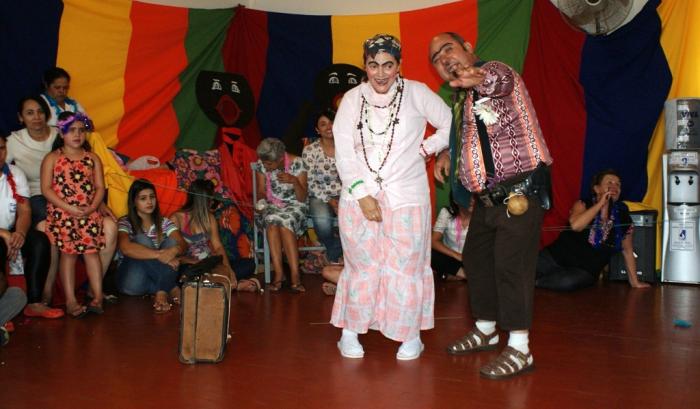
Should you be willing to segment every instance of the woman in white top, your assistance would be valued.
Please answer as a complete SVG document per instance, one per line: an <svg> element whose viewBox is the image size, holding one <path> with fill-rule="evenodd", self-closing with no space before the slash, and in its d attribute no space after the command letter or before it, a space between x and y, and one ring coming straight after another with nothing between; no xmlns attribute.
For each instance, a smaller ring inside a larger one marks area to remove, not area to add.
<svg viewBox="0 0 700 409"><path fill-rule="evenodd" d="M345 94L339 107L333 127L336 150L336 163L343 187L339 207L339 225L344 254L344 267L338 282L331 324L344 329L338 346L343 357L360 359L365 354L356 334L375 328L388 338L402 343L396 356L400 360L417 359L423 350L419 331L433 328L434 286L430 257L431 208L425 158L447 147L452 115L446 104L424 84L400 77L401 47L399 41L391 35L379 34L364 43L364 60L367 80ZM428 122L436 129L436 133L423 140Z"/></svg>
<svg viewBox="0 0 700 409"><path fill-rule="evenodd" d="M29 202L31 209L31 225L43 233L45 226L47 201L41 193L40 180L40 170L43 159L51 151L58 134L57 129L48 125L47 120L51 114L48 106L43 98L36 96L22 98L18 106L18 118L20 123L24 128L11 133L7 140L7 163L12 163L22 170L27 179L30 195ZM99 210L109 217L103 217L103 231L105 235L106 245L99 253L104 275L109 266L116 248L117 234L117 224L110 211L104 206ZM58 264L58 250L52 246L51 262L42 297L45 304L50 302Z"/></svg>
<svg viewBox="0 0 700 409"><path fill-rule="evenodd" d="M68 92L70 88L70 84L71 78L67 71L59 67L53 67L44 72L43 83L46 91L40 95L46 102L50 110L50 115L47 119L48 125L52 126L56 126L59 114L63 112L85 113L84 108L75 100L68 97Z"/></svg>
<svg viewBox="0 0 700 409"><path fill-rule="evenodd" d="M450 193L450 206L442 208L440 212L433 228L431 244L432 245L431 266L438 277L449 280L466 280L466 276L462 264L462 254L474 203L472 198L469 208L461 207L455 202Z"/></svg>

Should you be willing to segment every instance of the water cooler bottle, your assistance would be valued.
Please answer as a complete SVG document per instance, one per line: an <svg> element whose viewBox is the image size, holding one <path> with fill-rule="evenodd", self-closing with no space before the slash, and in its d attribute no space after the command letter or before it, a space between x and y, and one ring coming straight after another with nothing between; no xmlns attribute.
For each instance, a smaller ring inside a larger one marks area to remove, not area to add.
<svg viewBox="0 0 700 409"><path fill-rule="evenodd" d="M700 99L676 99L667 101L665 106L666 128L666 152L663 156L664 207L663 226L662 271L661 279L665 282L686 283L700 283L700 200L700 105Z"/></svg>

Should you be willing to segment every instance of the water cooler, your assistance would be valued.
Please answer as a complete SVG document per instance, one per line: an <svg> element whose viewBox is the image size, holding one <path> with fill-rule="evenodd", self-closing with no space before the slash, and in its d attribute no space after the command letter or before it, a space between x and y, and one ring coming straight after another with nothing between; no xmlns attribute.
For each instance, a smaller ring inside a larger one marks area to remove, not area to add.
<svg viewBox="0 0 700 409"><path fill-rule="evenodd" d="M664 198L662 265L662 282L685 283L700 283L700 198L700 99L694 98L668 100L665 105L665 128L666 152L663 156L663 194Z"/></svg>

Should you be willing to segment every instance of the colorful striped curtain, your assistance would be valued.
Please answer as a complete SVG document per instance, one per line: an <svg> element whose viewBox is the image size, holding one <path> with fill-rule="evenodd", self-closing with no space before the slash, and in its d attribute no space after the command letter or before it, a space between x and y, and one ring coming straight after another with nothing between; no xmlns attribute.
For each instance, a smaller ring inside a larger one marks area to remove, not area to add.
<svg viewBox="0 0 700 409"><path fill-rule="evenodd" d="M522 71L554 159L555 209L547 215L545 241L555 238L557 227L566 225L570 206L586 191L587 179L601 167L615 167L622 173L625 197L660 209L660 154L663 149L663 126L658 126L661 105L666 98L699 95L697 29L692 23L700 14L700 3L681 0L652 0L630 24L608 38L586 37L565 24L549 0L467 0L410 12L357 16L310 16L273 13L246 9L200 10L155 5L127 0L28 0L21 2L0 2L0 54L3 60L0 71L7 87L1 97L0 128L4 133L17 128L15 104L21 96L39 91L42 71L55 63L67 69L73 76L71 95L85 106L108 145L133 157L149 153L167 161L177 148L212 149L217 130L196 105L193 88L199 70L239 72L247 77L257 101L257 118L242 131L251 146L263 136L288 138L310 133L309 114L313 109L313 81L317 72L334 62L361 65L361 41L376 33L386 32L400 36L404 47L403 75L424 82L446 97L449 93L431 69L426 52L431 37L439 31L457 31L470 41L484 60L498 59ZM445 192L438 188L438 204L445 204Z"/></svg>

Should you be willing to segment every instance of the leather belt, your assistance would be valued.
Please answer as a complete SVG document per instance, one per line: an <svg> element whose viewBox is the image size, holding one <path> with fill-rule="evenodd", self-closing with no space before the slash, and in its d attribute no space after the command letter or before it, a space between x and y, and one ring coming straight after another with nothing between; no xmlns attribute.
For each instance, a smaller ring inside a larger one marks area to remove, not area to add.
<svg viewBox="0 0 700 409"><path fill-rule="evenodd" d="M516 182L510 181L503 181L488 189L486 189L476 194L481 203L484 207L492 207L504 204L504 200L512 193L522 194L526 196L534 195L538 193L538 189L533 182L533 178L534 172L530 172L524 179L520 176L516 176Z"/></svg>

